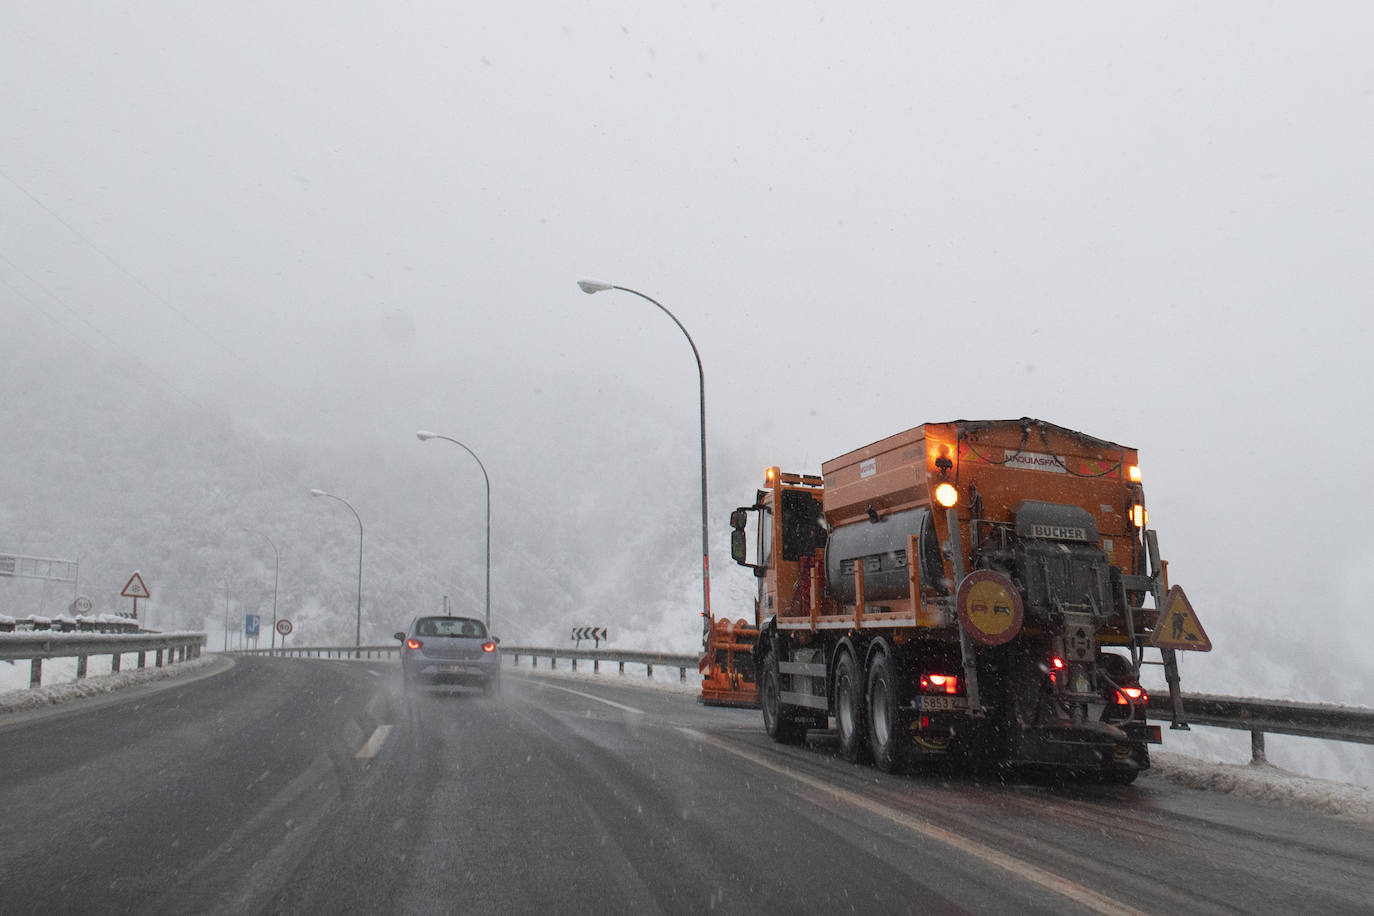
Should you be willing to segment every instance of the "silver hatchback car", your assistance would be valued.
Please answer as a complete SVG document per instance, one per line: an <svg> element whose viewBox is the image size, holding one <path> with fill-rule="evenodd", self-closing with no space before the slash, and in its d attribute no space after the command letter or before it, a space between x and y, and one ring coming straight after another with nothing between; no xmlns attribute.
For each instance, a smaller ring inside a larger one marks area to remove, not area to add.
<svg viewBox="0 0 1374 916"><path fill-rule="evenodd" d="M484 623L474 618L439 616L422 616L412 621L407 632L397 632L394 637L402 642L401 653L402 670L407 689L421 682L466 684L481 686L488 695L500 692L501 658L497 639L490 636Z"/></svg>

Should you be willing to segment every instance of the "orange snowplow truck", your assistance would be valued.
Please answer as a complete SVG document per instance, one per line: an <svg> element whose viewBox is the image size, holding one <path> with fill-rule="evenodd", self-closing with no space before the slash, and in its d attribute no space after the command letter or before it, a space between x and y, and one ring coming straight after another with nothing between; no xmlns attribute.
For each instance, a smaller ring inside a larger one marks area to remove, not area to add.
<svg viewBox="0 0 1374 916"><path fill-rule="evenodd" d="M756 628L735 628L732 643L752 636L752 667L766 731L777 742L800 742L808 729L835 727L843 756L852 761L871 760L888 772L905 763L940 759L1051 767L1128 783L1149 766L1148 744L1160 742L1161 729L1145 720L1148 699L1139 679L1142 664L1162 664L1173 702L1174 728L1184 728L1176 650L1210 650L1210 643L1180 588L1170 588L1154 530L1149 529L1136 451L1036 419L927 423L823 463L821 478L770 470L754 504L732 512L732 557L759 577Z"/></svg>
<svg viewBox="0 0 1374 916"><path fill-rule="evenodd" d="M757 623L742 619L734 620L713 618L709 621L705 639L705 649L699 663L702 685L699 701L705 706L737 706L753 708L758 706L757 687L753 659L753 651L757 643L758 631Z"/></svg>

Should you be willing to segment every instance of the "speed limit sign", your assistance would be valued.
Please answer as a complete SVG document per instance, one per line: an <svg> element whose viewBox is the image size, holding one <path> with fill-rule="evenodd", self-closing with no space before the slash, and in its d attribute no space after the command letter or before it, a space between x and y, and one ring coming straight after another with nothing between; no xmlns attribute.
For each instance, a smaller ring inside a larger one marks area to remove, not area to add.
<svg viewBox="0 0 1374 916"><path fill-rule="evenodd" d="M276 621L275 628L280 635L285 636L291 633L293 628L292 623L287 619L283 618Z"/></svg>

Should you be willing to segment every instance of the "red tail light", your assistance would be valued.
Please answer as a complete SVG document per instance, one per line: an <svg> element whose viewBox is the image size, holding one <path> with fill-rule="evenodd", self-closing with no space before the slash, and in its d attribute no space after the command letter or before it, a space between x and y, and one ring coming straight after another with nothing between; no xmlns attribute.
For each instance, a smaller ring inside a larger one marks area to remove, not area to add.
<svg viewBox="0 0 1374 916"><path fill-rule="evenodd" d="M1134 702L1139 702L1143 703L1148 702L1148 694L1142 687L1128 687L1119 688L1116 692L1116 702L1120 705L1128 705Z"/></svg>
<svg viewBox="0 0 1374 916"><path fill-rule="evenodd" d="M482 644L482 651L489 653L494 652L496 648L496 645L494 641L488 640Z"/></svg>
<svg viewBox="0 0 1374 916"><path fill-rule="evenodd" d="M412 637L407 639L405 644L406 648L414 650L416 649L420 649L423 645L422 641Z"/></svg>
<svg viewBox="0 0 1374 916"><path fill-rule="evenodd" d="M941 674L923 674L920 679L920 687L923 693L935 693L956 694L958 690L958 676Z"/></svg>
<svg viewBox="0 0 1374 916"><path fill-rule="evenodd" d="M1066 667L1065 661L1059 657L1053 657L1050 662L1050 669L1048 673L1052 683L1057 685L1060 672L1064 671Z"/></svg>

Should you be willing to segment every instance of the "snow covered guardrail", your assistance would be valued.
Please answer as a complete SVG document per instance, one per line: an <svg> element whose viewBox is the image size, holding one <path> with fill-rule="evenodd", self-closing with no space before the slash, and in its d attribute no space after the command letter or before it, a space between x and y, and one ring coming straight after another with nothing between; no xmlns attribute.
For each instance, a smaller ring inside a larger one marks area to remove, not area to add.
<svg viewBox="0 0 1374 916"><path fill-rule="evenodd" d="M1182 698L1185 717L1188 724L1245 730L1251 733L1252 757L1257 763L1265 760L1264 737L1266 732L1374 745L1374 709L1323 704L1185 693ZM1173 713L1168 696L1162 693L1150 696L1149 713L1151 718L1172 721Z"/></svg>
<svg viewBox="0 0 1374 916"><path fill-rule="evenodd" d="M137 668L145 668L147 653L154 653L156 667L163 667L165 658L167 664L199 657L207 638L205 633L166 633L100 634L33 631L0 634L0 660L30 660L30 687L41 687L42 662L47 659L76 657L77 661L77 679L87 675L87 661L90 656L111 656L111 673L119 673L123 654L137 653Z"/></svg>

